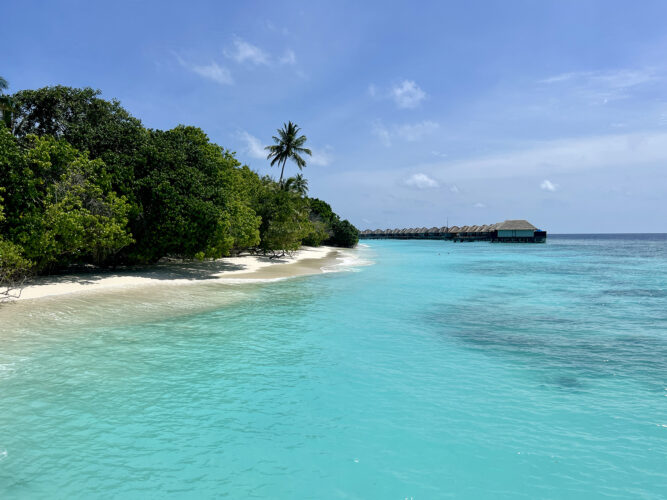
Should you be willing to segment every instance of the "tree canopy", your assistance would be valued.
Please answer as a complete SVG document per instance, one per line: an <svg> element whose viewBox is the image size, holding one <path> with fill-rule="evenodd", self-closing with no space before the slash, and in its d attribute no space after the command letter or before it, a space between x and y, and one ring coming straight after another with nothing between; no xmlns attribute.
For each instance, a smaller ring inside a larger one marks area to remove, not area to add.
<svg viewBox="0 0 667 500"><path fill-rule="evenodd" d="M308 180L301 174L282 180L286 160L294 161L300 169L306 164L301 155L311 154L298 127L290 121L280 130L268 158L282 166L280 182L259 175L237 160L234 153L212 142L200 128L180 125L168 131L147 129L115 100L102 99L98 90L58 86L20 91L6 98L11 99L11 127L0 121L0 288L30 272L45 273L73 264L111 265L155 262L165 256L185 258L217 258L249 250L271 253L295 250L303 244L355 246L359 232L347 221L343 221L321 200L307 198Z"/></svg>

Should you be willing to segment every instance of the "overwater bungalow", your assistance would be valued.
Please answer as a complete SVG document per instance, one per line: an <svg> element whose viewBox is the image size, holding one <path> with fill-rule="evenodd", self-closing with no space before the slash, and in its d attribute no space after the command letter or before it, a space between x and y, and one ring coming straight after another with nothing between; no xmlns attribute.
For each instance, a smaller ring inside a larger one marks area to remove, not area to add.
<svg viewBox="0 0 667 500"><path fill-rule="evenodd" d="M546 242L547 232L537 228L526 220L506 220L506 221L490 225L454 226L410 228L380 229L371 230L367 229L360 232L359 237L363 239L435 239L457 241L484 241L517 243L532 242Z"/></svg>
<svg viewBox="0 0 667 500"><path fill-rule="evenodd" d="M537 228L526 220L508 220L497 224L495 230L495 237L493 241L504 242L542 242L546 241L546 231L542 231Z"/></svg>

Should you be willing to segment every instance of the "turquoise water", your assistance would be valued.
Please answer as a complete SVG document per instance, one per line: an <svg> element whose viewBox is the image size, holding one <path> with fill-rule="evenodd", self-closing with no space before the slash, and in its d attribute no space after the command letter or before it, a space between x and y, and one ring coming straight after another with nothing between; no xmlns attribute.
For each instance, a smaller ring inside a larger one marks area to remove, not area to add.
<svg viewBox="0 0 667 500"><path fill-rule="evenodd" d="M235 294L235 300L206 311L149 320L123 313L123 302L70 301L67 309L36 326L5 325L0 360L0 498L14 498L408 498L607 498L654 499L667 497L667 237L550 238L546 245L374 241L359 250L360 257L375 264L340 272L257 285L208 286L199 297ZM80 323L80 317L95 317L94 322Z"/></svg>

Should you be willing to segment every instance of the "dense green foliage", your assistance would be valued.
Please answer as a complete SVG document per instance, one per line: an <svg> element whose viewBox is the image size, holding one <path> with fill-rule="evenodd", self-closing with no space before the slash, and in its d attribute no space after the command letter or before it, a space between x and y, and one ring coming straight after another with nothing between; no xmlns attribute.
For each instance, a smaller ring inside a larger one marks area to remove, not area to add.
<svg viewBox="0 0 667 500"><path fill-rule="evenodd" d="M341 221L326 202L307 198L308 182L301 174L276 182L268 177L262 178L238 161L231 152L211 142L201 129L182 125L167 131L146 129L117 102L100 99L99 91L58 86L17 92L0 103L6 103L0 127L0 287L30 272L48 272L72 264L110 265L154 262L165 256L188 258L216 258L244 251L275 253L299 249L301 244L355 246L358 232L348 221ZM277 140L277 156L268 155L284 167L289 158L301 168L306 164L299 154L310 153L304 146L305 136L298 136L299 128L290 122Z"/></svg>
<svg viewBox="0 0 667 500"><path fill-rule="evenodd" d="M329 204L319 199L309 199L311 218L314 224L320 223L324 227L328 228L328 238L323 239L321 243L327 245L345 247L353 247L358 243L359 233L356 227L346 220L341 220L339 216L335 214Z"/></svg>

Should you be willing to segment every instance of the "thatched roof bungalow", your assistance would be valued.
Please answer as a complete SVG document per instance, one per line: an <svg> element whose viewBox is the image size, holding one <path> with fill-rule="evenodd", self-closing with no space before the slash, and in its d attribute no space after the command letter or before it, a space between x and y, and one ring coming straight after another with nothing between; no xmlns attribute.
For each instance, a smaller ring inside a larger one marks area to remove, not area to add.
<svg viewBox="0 0 667 500"><path fill-rule="evenodd" d="M496 225L496 229L498 233L498 238L532 237L533 237L537 228L527 221L525 220L507 220Z"/></svg>

